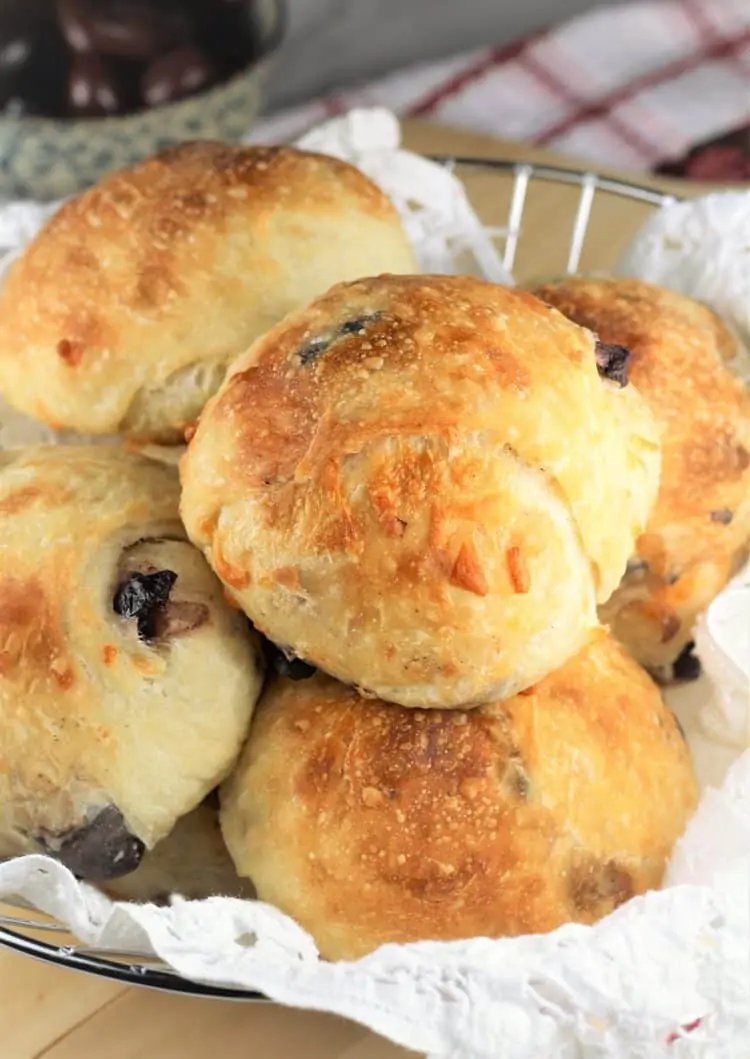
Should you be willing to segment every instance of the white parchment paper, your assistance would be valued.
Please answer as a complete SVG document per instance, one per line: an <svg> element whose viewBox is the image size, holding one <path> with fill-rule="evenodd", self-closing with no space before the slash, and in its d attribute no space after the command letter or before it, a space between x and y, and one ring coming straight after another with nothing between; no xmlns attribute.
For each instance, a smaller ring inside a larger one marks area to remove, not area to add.
<svg viewBox="0 0 750 1059"><path fill-rule="evenodd" d="M633 276L679 291L711 305L734 331L744 347L738 369L750 381L750 190L727 190L672 203L654 212L634 237L621 256L617 269L620 274Z"/></svg>
<svg viewBox="0 0 750 1059"><path fill-rule="evenodd" d="M158 956L191 980L258 990L280 1003L332 1012L354 1019L400 1044L438 1059L648 1059L662 1055L682 1059L747 1059L750 1055L750 749L750 590L745 574L712 605L697 634L706 672L695 684L667 692L687 731L704 791L700 807L673 854L664 889L635 899L593 927L570 925L548 935L510 939L386 946L358 962L332 964L321 961L311 938L289 918L264 903L217 898L193 903L175 897L170 907L116 905L49 858L33 855L0 865L0 895L19 895L69 925L80 940L97 947ZM350 159L382 186L399 208L425 271L466 271L467 254L475 271L495 281L508 282L496 244L497 233L483 229L453 173L400 149L398 123L387 111L357 111L308 134L302 145ZM0 203L0 250L17 251L47 214L47 207ZM58 438L8 410L0 407L0 447ZM750 253L746 288L750 292Z"/></svg>

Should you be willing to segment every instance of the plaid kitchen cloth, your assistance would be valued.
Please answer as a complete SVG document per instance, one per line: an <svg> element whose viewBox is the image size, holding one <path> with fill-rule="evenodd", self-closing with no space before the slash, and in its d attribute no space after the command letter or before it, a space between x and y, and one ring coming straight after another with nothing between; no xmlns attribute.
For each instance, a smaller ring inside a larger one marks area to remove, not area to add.
<svg viewBox="0 0 750 1059"><path fill-rule="evenodd" d="M354 107L384 106L401 116L414 116L539 145L622 169L676 175L694 179L737 181L750 178L750 0L649 0L601 8L501 48L484 48L437 62L410 67L371 84L346 89L306 105L269 116L253 127L253 141L286 140L297 136L316 123Z"/></svg>

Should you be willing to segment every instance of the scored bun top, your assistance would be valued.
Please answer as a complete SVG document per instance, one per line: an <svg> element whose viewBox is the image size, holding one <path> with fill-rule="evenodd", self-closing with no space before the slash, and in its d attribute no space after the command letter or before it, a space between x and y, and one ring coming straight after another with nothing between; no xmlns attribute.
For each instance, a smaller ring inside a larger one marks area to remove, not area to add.
<svg viewBox="0 0 750 1059"><path fill-rule="evenodd" d="M191 538L203 551L236 600L271 641L345 681L403 705L460 706L509 695L545 675L576 651L595 622L595 599L608 596L619 579L656 494L658 443L652 418L635 390L599 376L593 336L528 294L466 277L380 277L338 286L276 327L236 361L220 392L207 406L181 465L183 488L181 512Z"/></svg>
<svg viewBox="0 0 750 1059"><path fill-rule="evenodd" d="M282 317L338 281L380 271L414 272L414 257L392 203L366 176L344 161L287 147L246 147L210 141L182 144L108 178L62 205L11 268L0 297L0 388L7 400L22 411L52 425L90 434L122 432L150 440L175 442L219 384L229 360Z"/></svg>
<svg viewBox="0 0 750 1059"><path fill-rule="evenodd" d="M710 308L683 295L634 279L599 279L579 277L537 287L535 293L576 322L593 330L603 342L620 342L631 350L629 376L652 410L662 432L662 469L658 498L643 534L639 536L626 579L600 614L642 663L658 669L675 661L691 638L695 619L723 587L745 556L750 535L750 394L728 366L738 352L736 338Z"/></svg>
<svg viewBox="0 0 750 1059"><path fill-rule="evenodd" d="M675 721L650 679L603 629L573 659L523 696L470 711L421 711L358 700L355 692L322 675L297 683L280 679L265 688L241 760L222 790L222 831L239 872L255 882L259 898L281 908L311 933L326 959L356 958L385 943L501 936L549 931L568 921L593 922L632 896L659 885L668 855L695 805L697 789L688 750Z"/></svg>

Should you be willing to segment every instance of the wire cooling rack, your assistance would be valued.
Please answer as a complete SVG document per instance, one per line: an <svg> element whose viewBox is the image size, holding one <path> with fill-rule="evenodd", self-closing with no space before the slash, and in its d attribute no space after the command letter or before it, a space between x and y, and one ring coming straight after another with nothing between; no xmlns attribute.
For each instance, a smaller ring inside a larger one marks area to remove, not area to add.
<svg viewBox="0 0 750 1059"><path fill-rule="evenodd" d="M513 270L524 231L524 218L533 184L557 184L577 188L578 194L569 217L571 233L563 272L572 273L578 271L591 226L592 212L598 196L614 196L656 207L675 201L675 197L637 184L603 176L592 172L547 165L465 157L434 157L435 161L456 171L459 176L492 172L503 177L508 204L505 224L492 230L493 238L499 239L503 263L509 272ZM250 1001L264 1001L263 995L245 990L216 987L186 980L166 964L156 959L146 959L139 954L99 950L76 942L64 925L41 913L20 898L1 898L0 907L0 945L50 963L130 984L191 995Z"/></svg>

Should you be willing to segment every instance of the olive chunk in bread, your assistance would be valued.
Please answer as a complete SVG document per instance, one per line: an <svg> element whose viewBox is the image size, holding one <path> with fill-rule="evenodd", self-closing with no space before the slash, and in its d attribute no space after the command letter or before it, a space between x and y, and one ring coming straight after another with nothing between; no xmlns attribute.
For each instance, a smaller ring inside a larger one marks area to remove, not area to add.
<svg viewBox="0 0 750 1059"><path fill-rule="evenodd" d="M177 513L179 486L174 468L108 446L40 448L4 455L0 478L0 847L13 852L43 851L57 857L82 879L105 880L132 873L151 849L228 774L242 746L263 678L261 647L243 615L225 602L221 586L198 551L187 541Z"/></svg>

